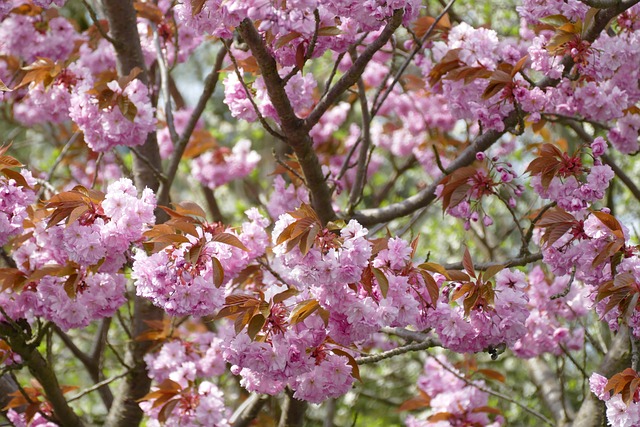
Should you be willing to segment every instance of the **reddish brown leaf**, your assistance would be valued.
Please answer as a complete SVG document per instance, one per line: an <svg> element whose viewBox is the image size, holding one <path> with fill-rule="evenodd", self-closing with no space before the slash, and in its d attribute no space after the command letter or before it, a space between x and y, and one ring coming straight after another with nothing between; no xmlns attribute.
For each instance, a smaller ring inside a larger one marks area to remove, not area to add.
<svg viewBox="0 0 640 427"><path fill-rule="evenodd" d="M248 324L247 333L252 340L254 340L256 336L262 329L266 322L266 318L260 313L256 313L251 319Z"/></svg>
<svg viewBox="0 0 640 427"><path fill-rule="evenodd" d="M420 273L424 281L429 295L431 300L431 304L435 307L437 303L439 295L439 288L436 281L431 275L431 274L424 270L419 270Z"/></svg>
<svg viewBox="0 0 640 427"><path fill-rule="evenodd" d="M356 379L361 382L362 382L359 371L359 367L356 361L353 356L349 353L343 350L336 348L332 348L331 351L337 355L347 357L347 364L351 366L352 370L351 375Z"/></svg>
<svg viewBox="0 0 640 427"><path fill-rule="evenodd" d="M279 49L284 46L288 44L294 40L300 37L301 37L301 33L300 33L296 31L293 31L288 34L281 37L278 40L274 45L274 49Z"/></svg>
<svg viewBox="0 0 640 427"><path fill-rule="evenodd" d="M506 381L506 377L504 375L497 371L489 369L480 369L476 371L475 372L475 373L480 374L486 377L503 383Z"/></svg>
<svg viewBox="0 0 640 427"><path fill-rule="evenodd" d="M428 421L432 422L443 421L447 421L453 417L454 417L454 415L448 412L439 412L439 413L432 415L427 418Z"/></svg>
<svg viewBox="0 0 640 427"><path fill-rule="evenodd" d="M296 306L292 311L289 318L289 323L293 325L302 321L312 314L320 307L318 301L314 299L309 299L311 300L306 300L299 303Z"/></svg>
<svg viewBox="0 0 640 427"><path fill-rule="evenodd" d="M220 262L216 257L212 257L212 267L213 279L215 287L218 288L224 283L224 271L222 266Z"/></svg>
<svg viewBox="0 0 640 427"><path fill-rule="evenodd" d="M476 278L476 275L473 262L471 258L471 256L467 247L466 246L465 251L463 257L462 263L466 272L473 278Z"/></svg>
<svg viewBox="0 0 640 427"><path fill-rule="evenodd" d="M294 288L288 288L288 289L277 294L273 296L273 303L279 303L284 301L291 297L292 297L299 294L301 292Z"/></svg>
<svg viewBox="0 0 640 427"><path fill-rule="evenodd" d="M212 241L223 243L228 245L233 246L242 250L248 252L249 250L240 240L239 238L232 234L224 232L216 234L212 237Z"/></svg>
<svg viewBox="0 0 640 427"><path fill-rule="evenodd" d="M296 49L296 66L301 70L303 69L307 59L306 56L306 50L304 44L305 43L299 43Z"/></svg>
<svg viewBox="0 0 640 427"><path fill-rule="evenodd" d="M430 407L431 397L422 390L419 390L420 395L407 400L400 405L397 410L398 412L405 411L410 411L424 409Z"/></svg>
<svg viewBox="0 0 640 427"><path fill-rule="evenodd" d="M147 19L157 24L161 23L163 19L163 15L162 11L158 7L158 6L150 2L144 2L134 1L134 7L139 17Z"/></svg>
<svg viewBox="0 0 640 427"><path fill-rule="evenodd" d="M376 279L381 292L383 298L386 298L388 291L389 286L389 282L383 271L378 268L373 267L372 271Z"/></svg>
<svg viewBox="0 0 640 427"><path fill-rule="evenodd" d="M502 271L505 267L502 265L491 265L493 266L489 266L483 273L482 276L483 280L487 281L494 277L498 272Z"/></svg>
<svg viewBox="0 0 640 427"><path fill-rule="evenodd" d="M206 219L206 212L197 204L193 202L188 201L184 201L175 205L174 208L176 213L186 216L193 216L202 219Z"/></svg>

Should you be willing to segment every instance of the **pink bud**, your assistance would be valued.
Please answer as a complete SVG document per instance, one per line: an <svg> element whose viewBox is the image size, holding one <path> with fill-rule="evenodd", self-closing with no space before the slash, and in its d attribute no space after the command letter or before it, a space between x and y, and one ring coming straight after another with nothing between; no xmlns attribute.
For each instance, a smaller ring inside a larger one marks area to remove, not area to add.
<svg viewBox="0 0 640 427"><path fill-rule="evenodd" d="M603 137L598 137L596 138L595 138L591 145L592 153L594 157L599 157L605 153L607 148L607 144Z"/></svg>

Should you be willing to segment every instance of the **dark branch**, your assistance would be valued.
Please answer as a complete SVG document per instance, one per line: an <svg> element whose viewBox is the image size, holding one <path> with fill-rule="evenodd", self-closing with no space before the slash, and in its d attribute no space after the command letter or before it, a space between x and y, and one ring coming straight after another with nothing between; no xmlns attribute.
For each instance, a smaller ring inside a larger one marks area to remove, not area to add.
<svg viewBox="0 0 640 427"><path fill-rule="evenodd" d="M216 56L216 60L212 70L205 80L203 91L195 107L183 132L175 146L166 175L166 179L160 187L158 200L160 204L167 204L169 200L169 192L178 169L180 161L183 155L189 140L205 108L208 101L215 90L219 77L219 73L222 67L224 58L226 54L226 48L222 47Z"/></svg>
<svg viewBox="0 0 640 427"><path fill-rule="evenodd" d="M278 427L302 427L303 425L305 412L308 405L306 401L297 400L293 397L293 393L290 389L286 389L282 408L282 412Z"/></svg>
<svg viewBox="0 0 640 427"><path fill-rule="evenodd" d="M278 73L276 61L268 51L261 36L257 31L251 20L245 18L237 29L240 34L249 47L258 64L262 74L269 97L278 115L286 142L294 151L302 169L311 195L313 207L324 224L336 218L332 205L331 192L324 177L319 160L313 148L313 144L309 134L309 127L305 126L305 122L295 114L285 90L285 83Z"/></svg>
<svg viewBox="0 0 640 427"><path fill-rule="evenodd" d="M56 376L52 368L47 362L37 349L37 343L31 344L25 331L18 328L15 322L10 323L0 322L0 336L5 339L13 351L19 355L28 368L31 374L41 385L53 410L56 420L62 425L72 427L82 427L84 423L68 404L64 397Z"/></svg>
<svg viewBox="0 0 640 427"><path fill-rule="evenodd" d="M270 396L261 394L251 394L235 411L229 421L232 427L248 427L257 416Z"/></svg>
<svg viewBox="0 0 640 427"><path fill-rule="evenodd" d="M349 69L336 83L328 92L326 96L318 103L314 109L304 121L305 129L310 129L317 123L323 115L337 100L345 91L357 82L368 64L375 53L384 46L391 37L395 31L402 23L403 11L399 9L394 11L393 15L377 39L373 42L360 54L358 58Z"/></svg>
<svg viewBox="0 0 640 427"><path fill-rule="evenodd" d="M126 427L138 425L141 421L143 413L136 401L149 392L151 380L147 374L146 367L143 357L151 346L150 342L131 341L125 356L125 364L132 367L130 374L126 376L107 416L105 425L109 427ZM138 77L145 85L149 82L137 27L137 16L132 0L103 0L102 3L116 51L118 73L121 77L128 75L132 69L137 67L144 71ZM155 132L150 132L145 144L137 149L140 155L134 157L134 176L136 187L140 190L147 187L157 192L160 184L156 171L163 171ZM134 297L134 312L132 330L134 337L149 329L145 321L162 319L163 311L141 297ZM159 208L156 212L158 224L166 218ZM164 194L168 195L168 187L165 182ZM166 199L159 198L159 203L167 203Z"/></svg>
<svg viewBox="0 0 640 427"><path fill-rule="evenodd" d="M367 209L356 212L352 217L364 225L367 226L389 221L410 214L419 209L430 205L436 198L435 192L437 187L446 175L442 175L426 188L417 194L397 203L381 208L371 209ZM456 159L451 162L446 170L446 174L450 174L458 169L472 164L475 160L476 153L487 150L492 145L506 132L493 130L478 136ZM518 122L517 112L513 111L505 120L505 129L513 128Z"/></svg>

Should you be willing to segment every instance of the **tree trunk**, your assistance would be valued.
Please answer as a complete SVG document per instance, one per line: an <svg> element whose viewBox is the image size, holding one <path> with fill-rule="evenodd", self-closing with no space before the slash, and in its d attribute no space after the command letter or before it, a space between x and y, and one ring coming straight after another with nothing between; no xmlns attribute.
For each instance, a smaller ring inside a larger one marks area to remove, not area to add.
<svg viewBox="0 0 640 427"><path fill-rule="evenodd" d="M134 339L130 344L125 357L125 363L133 368L118 392L108 415L106 425L110 427L132 427L140 424L143 413L136 401L148 393L151 383L143 358L152 343L135 341L135 337L148 329L145 320L158 320L163 318L163 311L146 300L135 296L134 304L133 335ZM128 75L133 68L137 67L144 71L137 77L147 85L149 80L145 67L136 21L136 14L132 0L103 0L103 8L108 21L111 35L115 42L118 72L120 76ZM144 145L137 150L139 155L134 156L133 172L136 187L141 190L147 187L155 191L159 188L159 180L154 171L162 170L161 160L155 133L150 133Z"/></svg>

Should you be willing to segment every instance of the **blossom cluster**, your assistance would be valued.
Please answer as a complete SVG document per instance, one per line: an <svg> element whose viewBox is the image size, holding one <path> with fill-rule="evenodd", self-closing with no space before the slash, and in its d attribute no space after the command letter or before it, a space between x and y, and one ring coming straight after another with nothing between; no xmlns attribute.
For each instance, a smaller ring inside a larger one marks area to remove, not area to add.
<svg viewBox="0 0 640 427"><path fill-rule="evenodd" d="M498 427L504 425L504 418L500 415L495 417L493 421L489 418L487 409L488 405L489 394L480 389L485 386L484 381L467 382L463 379L462 374L443 357L428 358L424 366L424 370L417 383L419 389L429 397L429 408L426 419L409 415L405 421L406 427L433 427L463 425L480 425L490 427ZM430 419L437 414L447 415L446 421L442 420Z"/></svg>
<svg viewBox="0 0 640 427"><path fill-rule="evenodd" d="M232 365L232 373L242 376L241 384L249 390L262 393L277 394L287 386L293 390L296 398L314 402L343 395L354 382L346 353L367 342L383 327L433 327L445 346L459 352L475 352L505 343L511 346L526 333L525 323L528 313L524 276L507 270L496 276L494 301L478 302L466 316L460 301L449 301L448 297L458 285L454 283L443 289L441 298L436 301L425 282L426 278L412 261L413 249L409 243L399 238L388 239L384 247L373 252L373 243L366 238L367 230L353 220L338 232L324 230L319 232L312 247L304 254L299 247L278 243L279 237L295 224L296 219L289 214L282 214L274 226L271 270L265 273L260 288L265 297L262 328L256 333L263 338L252 340L248 333L241 333L222 344L224 359ZM301 321L295 319L299 310L314 306L312 312ZM441 286L446 277L434 272L433 286ZM294 293L283 301L277 297L288 290L295 289ZM248 296L231 295L227 301L244 301Z"/></svg>
<svg viewBox="0 0 640 427"><path fill-rule="evenodd" d="M257 152L251 149L251 142L246 139L241 139L234 144L232 149L225 147L219 147L211 151L207 151L193 160L191 173L194 178L209 188L214 189L227 183L233 180L243 178L254 170L261 158Z"/></svg>
<svg viewBox="0 0 640 427"><path fill-rule="evenodd" d="M613 427L631 427L640 423L640 403L635 398L628 404L623 401L621 394L610 395L610 392L604 392L608 382L607 378L597 373L593 373L589 379L590 390L597 396L599 400L604 401L606 406L606 417L609 425Z"/></svg>
<svg viewBox="0 0 640 427"><path fill-rule="evenodd" d="M230 284L232 279L251 262L265 253L269 238L264 230L269 222L254 208L246 212L250 220L242 224L241 232L237 233L217 223L213 224L205 223L197 229L198 235L185 237L186 242L176 245L170 245L156 253L148 254L140 248L135 252L132 275L137 295L148 298L156 305L163 308L168 314L175 316L185 315L202 316L214 314L224 303L225 291L223 284ZM241 248L216 240L216 236L221 233L229 233L236 237L246 248ZM221 272L216 267L215 259L220 264L224 278L222 283L216 283L215 276Z"/></svg>
<svg viewBox="0 0 640 427"><path fill-rule="evenodd" d="M71 97L69 115L83 132L86 143L93 151L100 152L107 151L118 145L133 146L141 145L145 142L148 133L155 131L156 120L149 98L147 86L138 79L134 79L123 88L116 80L107 83L108 89L121 101L114 105L101 107L101 101L88 86L76 88ZM132 109L136 112L133 118L125 114Z"/></svg>
<svg viewBox="0 0 640 427"><path fill-rule="evenodd" d="M255 22L261 22L257 29L263 33L269 33L283 42L273 44L271 48L277 60L284 66L292 66L296 64L296 52L300 49L306 50L314 38L316 27L316 12L319 18L319 36L315 42L313 57L318 57L329 49L338 52L343 52L357 37L362 31L375 31L380 29L396 10L402 10L404 22L409 23L417 16L420 8L420 2L415 0L402 0L386 1L376 0L354 3L337 0L326 1L308 0L293 2L260 3L236 0L225 2L214 0L208 0L198 4L197 10L191 2L185 2L176 6L175 11L177 20L184 25L191 26L201 33L206 33L220 37L229 38L243 19L248 18ZM321 31L327 27L326 34Z"/></svg>
<svg viewBox="0 0 640 427"><path fill-rule="evenodd" d="M447 288L443 289L443 295L437 308L430 317L431 322L444 346L458 352L476 352L489 349L503 343L512 347L526 332L525 322L529 316L528 299L525 289L527 285L524 274L516 271L502 270L495 278L495 301L492 305L488 298L479 297L472 310L466 316L461 297L456 300L457 304L452 305L450 299L463 284L452 282Z"/></svg>
<svg viewBox="0 0 640 427"><path fill-rule="evenodd" d="M275 304L271 309L268 325L269 340L264 342L252 341L246 333L242 333L222 343L224 360L231 364L231 372L241 377L240 384L248 390L275 395L283 391L287 385L295 391L294 398L315 403L319 403L328 398L343 396L350 388L354 381L351 368L346 357L332 352L335 347L326 343L327 331L323 321L319 316L313 315L291 328L287 328L283 333L274 332L284 324L283 313L287 313L282 305Z"/></svg>
<svg viewBox="0 0 640 427"><path fill-rule="evenodd" d="M38 15L32 16L25 14L11 13L0 22L0 38L2 42L0 46L0 54L5 55L17 56L28 64L35 62L39 58L48 58L54 61L65 61L73 51L75 42L80 41L81 37L66 18L59 16L50 19Z"/></svg>
<svg viewBox="0 0 640 427"><path fill-rule="evenodd" d="M125 262L130 246L140 241L146 228L154 223L155 196L151 190L145 189L139 198L132 181L123 178L109 186L103 200L97 204L92 204L79 219L69 224L46 224L45 220L32 220L31 236L23 242L12 254L22 274L28 277L35 273L37 278L27 282L22 290L9 288L0 294L0 301L8 315L15 319L41 316L55 323L64 330L87 326L92 320L110 316L125 302L125 275L119 272ZM40 270L52 272L42 276Z"/></svg>
<svg viewBox="0 0 640 427"><path fill-rule="evenodd" d="M591 307L588 288L582 286L578 283L572 283L569 275L554 278L550 284L542 269L537 265L527 274L528 284L527 295L529 299L528 305L530 312L524 324L527 330L526 334L510 347L517 356L523 358L535 357L544 353L549 353L560 355L564 350L578 350L583 347L584 337L584 330L580 327L574 327L568 323L586 315ZM568 286L570 287L567 293L563 295Z"/></svg>
<svg viewBox="0 0 640 427"><path fill-rule="evenodd" d="M155 399L142 401L139 405L149 418L148 425L153 426L169 425L192 426L214 426L226 427L230 425L228 420L230 413L224 402L224 394L214 383L205 379L221 375L226 367L221 356L221 340L212 333L200 332L186 337L169 340L162 345L159 351L145 355L145 361L149 369L149 376L154 382L159 390L170 380L173 385L172 391L176 395L159 405L155 405ZM167 404L175 408L169 412L163 409Z"/></svg>
<svg viewBox="0 0 640 427"><path fill-rule="evenodd" d="M268 95L263 77L259 76L251 83L241 81L239 77L243 76L243 70L239 68L238 72L230 72L223 81L224 89L224 103L227 104L233 117L253 122L258 119L258 114L264 118L269 118L279 121L279 117ZM315 102L314 90L318 83L311 73L303 75L296 73L286 83L285 90L294 111L300 116L306 115ZM292 67L286 67L279 70L282 78L290 71ZM247 57L247 54L235 49L235 54ZM255 96L251 93L255 90Z"/></svg>
<svg viewBox="0 0 640 427"><path fill-rule="evenodd" d="M0 248L8 242L10 238L23 232L23 222L28 216L27 210L28 206L35 202L36 197L32 188L37 183L28 170L21 170L21 174L27 186L21 185L14 179L10 179L4 175L0 174Z"/></svg>

